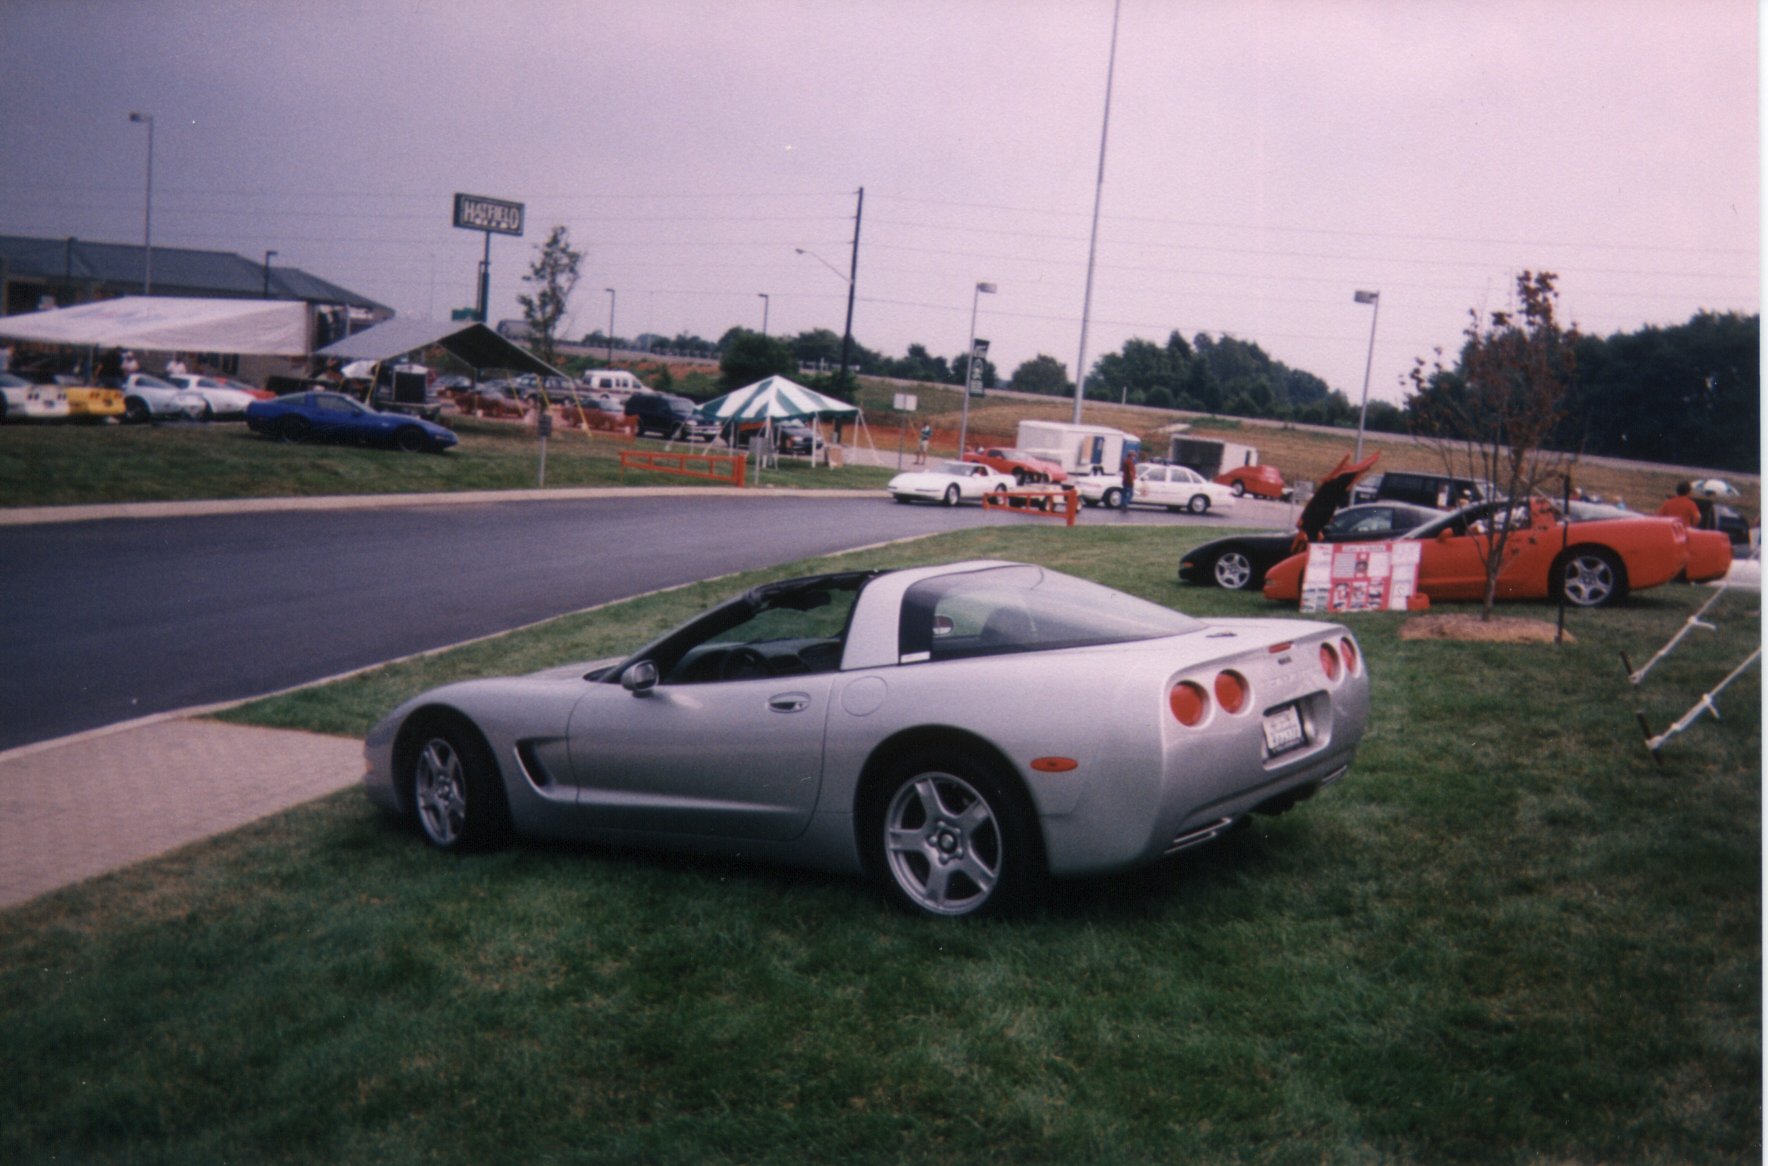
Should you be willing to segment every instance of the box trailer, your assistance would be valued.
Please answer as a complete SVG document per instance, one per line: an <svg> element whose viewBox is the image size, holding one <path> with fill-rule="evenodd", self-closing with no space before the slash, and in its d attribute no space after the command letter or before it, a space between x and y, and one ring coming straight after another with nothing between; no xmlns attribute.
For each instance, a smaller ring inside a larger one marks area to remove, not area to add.
<svg viewBox="0 0 1768 1166"><path fill-rule="evenodd" d="M1176 435L1171 440L1169 461L1192 469L1207 478L1213 479L1223 473L1241 466L1259 465L1259 453L1257 448L1218 440Z"/></svg>
<svg viewBox="0 0 1768 1166"><path fill-rule="evenodd" d="M1018 449L1058 464L1071 475L1093 473L1096 466L1104 473L1117 473L1126 448L1140 452L1140 438L1124 431L1106 426L1025 420L1019 423L1016 444Z"/></svg>

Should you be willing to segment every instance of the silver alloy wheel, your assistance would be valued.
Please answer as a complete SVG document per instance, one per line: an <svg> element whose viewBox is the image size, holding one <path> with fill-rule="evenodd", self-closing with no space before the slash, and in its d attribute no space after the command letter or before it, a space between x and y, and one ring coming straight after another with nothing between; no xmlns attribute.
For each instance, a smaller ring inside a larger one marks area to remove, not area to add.
<svg viewBox="0 0 1768 1166"><path fill-rule="evenodd" d="M1122 500L1122 490L1115 488L1107 490L1102 499L1102 504L1108 509L1118 509Z"/></svg>
<svg viewBox="0 0 1768 1166"><path fill-rule="evenodd" d="M1564 564L1561 582L1567 601L1576 606L1595 607L1605 604L1616 595L1618 581L1614 565L1607 555L1596 551L1584 551L1574 555Z"/></svg>
<svg viewBox="0 0 1768 1166"><path fill-rule="evenodd" d="M1217 557L1212 567L1212 574L1218 586L1230 590L1246 590L1250 585L1254 573L1249 557L1243 552L1236 550L1227 550Z"/></svg>
<svg viewBox="0 0 1768 1166"><path fill-rule="evenodd" d="M971 783L946 772L926 772L902 783L891 800L883 820L884 850L891 878L914 906L934 915L965 916L979 910L994 892L1001 875L1004 853L1002 833L993 808Z"/></svg>
<svg viewBox="0 0 1768 1166"><path fill-rule="evenodd" d="M425 743L414 765L413 795L420 827L432 843L446 849L458 844L465 829L468 806L463 761L450 740L436 736Z"/></svg>
<svg viewBox="0 0 1768 1166"><path fill-rule="evenodd" d="M947 486L943 499L945 506L956 506L960 498L960 488L955 484Z"/></svg>
<svg viewBox="0 0 1768 1166"><path fill-rule="evenodd" d="M1188 505L1188 510L1194 514L1205 514L1209 509L1209 498L1205 495L1199 494L1191 498Z"/></svg>

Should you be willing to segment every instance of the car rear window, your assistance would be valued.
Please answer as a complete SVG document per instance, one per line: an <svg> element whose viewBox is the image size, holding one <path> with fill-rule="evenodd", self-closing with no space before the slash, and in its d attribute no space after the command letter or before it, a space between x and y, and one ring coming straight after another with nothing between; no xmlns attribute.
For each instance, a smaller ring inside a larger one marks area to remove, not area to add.
<svg viewBox="0 0 1768 1166"><path fill-rule="evenodd" d="M1195 631L1202 626L1198 620L1167 608L1082 580L1033 566L1005 566L930 578L906 589L898 635L901 662L909 663L1140 641Z"/></svg>

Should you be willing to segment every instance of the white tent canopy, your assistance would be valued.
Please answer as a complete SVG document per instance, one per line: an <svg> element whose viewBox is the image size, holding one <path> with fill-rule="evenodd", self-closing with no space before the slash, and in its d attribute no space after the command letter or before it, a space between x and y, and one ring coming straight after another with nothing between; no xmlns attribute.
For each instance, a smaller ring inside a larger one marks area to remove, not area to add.
<svg viewBox="0 0 1768 1166"><path fill-rule="evenodd" d="M32 342L87 347L113 347L168 352L207 352L246 355L305 356L309 350L309 307L300 301L219 299L132 296L0 318L0 338Z"/></svg>
<svg viewBox="0 0 1768 1166"><path fill-rule="evenodd" d="M717 421L736 421L781 420L810 418L852 420L861 412L857 407L827 396L780 376L772 376L708 402L699 409L702 415Z"/></svg>

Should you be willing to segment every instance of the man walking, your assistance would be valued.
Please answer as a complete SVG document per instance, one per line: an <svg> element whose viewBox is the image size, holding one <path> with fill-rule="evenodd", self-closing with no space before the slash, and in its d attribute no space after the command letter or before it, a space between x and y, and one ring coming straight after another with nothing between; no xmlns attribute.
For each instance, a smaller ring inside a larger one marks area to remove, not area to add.
<svg viewBox="0 0 1768 1166"><path fill-rule="evenodd" d="M1136 480L1137 465L1134 450L1126 446L1120 468L1122 479L1122 487L1120 503L1121 512L1127 514L1132 501Z"/></svg>

